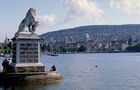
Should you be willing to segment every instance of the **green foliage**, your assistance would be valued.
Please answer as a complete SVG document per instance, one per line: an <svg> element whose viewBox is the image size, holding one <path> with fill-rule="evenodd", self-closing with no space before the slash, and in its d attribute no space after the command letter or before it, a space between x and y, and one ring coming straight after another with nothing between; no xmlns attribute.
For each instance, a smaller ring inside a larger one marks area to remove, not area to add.
<svg viewBox="0 0 140 90"><path fill-rule="evenodd" d="M42 46L41 44L41 51L43 52L47 51L51 51L51 49L50 45L43 44Z"/></svg>
<svg viewBox="0 0 140 90"><path fill-rule="evenodd" d="M55 47L54 49L53 47L53 51L58 52L60 52L60 48Z"/></svg>
<svg viewBox="0 0 140 90"><path fill-rule="evenodd" d="M63 52L67 52L67 48L65 47L60 46L60 51Z"/></svg>
<svg viewBox="0 0 140 90"><path fill-rule="evenodd" d="M69 47L71 48L67 48L68 52L73 52L77 51L77 49L73 47Z"/></svg>
<svg viewBox="0 0 140 90"><path fill-rule="evenodd" d="M6 45L2 44L0 44L0 53L9 53L13 50L11 48Z"/></svg>
<svg viewBox="0 0 140 90"><path fill-rule="evenodd" d="M83 45L82 44L79 48L75 47L62 46L58 47L52 47L54 52L59 53L65 52L63 53L70 52L83 52L87 50L87 47ZM50 48L52 48L48 45L44 45L43 47L44 51L50 51ZM42 51L43 51L43 50L42 49Z"/></svg>
<svg viewBox="0 0 140 90"><path fill-rule="evenodd" d="M127 47L126 50L126 51L133 52L140 52L140 44L138 44L136 45Z"/></svg>
<svg viewBox="0 0 140 90"><path fill-rule="evenodd" d="M2 43L0 46L0 52L3 52L4 50Z"/></svg>
<svg viewBox="0 0 140 90"><path fill-rule="evenodd" d="M68 47L64 46L62 47L63 46L59 47L61 53L62 52L76 52L77 50L77 48L75 47Z"/></svg>
<svg viewBox="0 0 140 90"><path fill-rule="evenodd" d="M108 52L115 52L120 51L118 48L114 47L110 47L106 50L108 50Z"/></svg>
<svg viewBox="0 0 140 90"><path fill-rule="evenodd" d="M79 52L83 52L87 50L87 47L83 45L80 45L80 46L77 51Z"/></svg>

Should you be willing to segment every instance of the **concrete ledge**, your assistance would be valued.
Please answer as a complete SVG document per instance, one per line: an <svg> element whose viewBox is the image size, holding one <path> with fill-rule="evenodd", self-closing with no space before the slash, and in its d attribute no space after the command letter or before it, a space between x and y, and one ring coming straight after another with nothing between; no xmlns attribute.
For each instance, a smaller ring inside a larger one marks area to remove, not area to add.
<svg viewBox="0 0 140 90"><path fill-rule="evenodd" d="M17 82L17 84L22 83L47 83L56 82L62 80L62 77L60 73L56 71L53 71L49 72L37 72L23 73L6 73L0 72L0 83L2 84L3 83L7 83L11 82L16 84Z"/></svg>

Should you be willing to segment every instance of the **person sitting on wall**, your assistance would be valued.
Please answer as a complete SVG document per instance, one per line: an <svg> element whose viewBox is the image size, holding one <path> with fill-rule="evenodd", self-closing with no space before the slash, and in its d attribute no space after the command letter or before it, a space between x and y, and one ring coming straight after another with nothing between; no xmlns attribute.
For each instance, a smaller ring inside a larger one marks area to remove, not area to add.
<svg viewBox="0 0 140 90"><path fill-rule="evenodd" d="M12 70L12 66L10 66L12 62L10 59L5 59L2 64L3 68L3 72L11 72Z"/></svg>
<svg viewBox="0 0 140 90"><path fill-rule="evenodd" d="M50 71L56 71L56 68L54 64L53 66L52 66Z"/></svg>
<svg viewBox="0 0 140 90"><path fill-rule="evenodd" d="M3 68L3 72L7 72L7 70L9 66L9 61L6 59L5 59L2 64Z"/></svg>
<svg viewBox="0 0 140 90"><path fill-rule="evenodd" d="M12 62L11 59L6 60L8 61L8 65L10 66Z"/></svg>
<svg viewBox="0 0 140 90"><path fill-rule="evenodd" d="M8 61L8 65L7 72L12 72L13 68L11 65L12 64L12 60L10 59L6 60Z"/></svg>

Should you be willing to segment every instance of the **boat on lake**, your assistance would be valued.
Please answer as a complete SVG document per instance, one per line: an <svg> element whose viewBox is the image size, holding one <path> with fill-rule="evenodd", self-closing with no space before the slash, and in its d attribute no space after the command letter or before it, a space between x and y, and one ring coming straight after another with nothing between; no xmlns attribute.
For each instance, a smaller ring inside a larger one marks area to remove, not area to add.
<svg viewBox="0 0 140 90"><path fill-rule="evenodd" d="M54 53L47 53L48 56L58 56L58 54Z"/></svg>
<svg viewBox="0 0 140 90"><path fill-rule="evenodd" d="M42 52L42 55L54 56L58 56L58 54L51 52Z"/></svg>
<svg viewBox="0 0 140 90"><path fill-rule="evenodd" d="M4 54L2 53L0 53L0 57L4 57Z"/></svg>

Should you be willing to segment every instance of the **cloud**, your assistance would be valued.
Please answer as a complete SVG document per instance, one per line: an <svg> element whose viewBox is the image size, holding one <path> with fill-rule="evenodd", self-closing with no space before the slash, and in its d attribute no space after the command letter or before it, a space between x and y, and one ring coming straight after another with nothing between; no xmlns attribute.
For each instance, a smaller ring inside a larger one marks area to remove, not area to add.
<svg viewBox="0 0 140 90"><path fill-rule="evenodd" d="M110 0L110 5L111 7L126 13L126 14L131 15L140 15L140 7L139 3L140 5L140 0Z"/></svg>
<svg viewBox="0 0 140 90"><path fill-rule="evenodd" d="M52 27L56 25L65 24L67 22L75 20L81 20L92 21L99 24L100 23L104 23L104 21L102 17L103 13L104 13L102 9L98 8L97 4L94 1L90 0L59 0L64 6L64 7L66 10L66 15L63 20L59 21L57 21L57 16L56 18L55 14L48 15L38 16L37 15L37 20L38 20L40 24L39 26L42 27Z"/></svg>
<svg viewBox="0 0 140 90"><path fill-rule="evenodd" d="M37 16L37 20L39 21L41 27L50 27L54 26L57 22L56 16L53 14L49 15Z"/></svg>
<svg viewBox="0 0 140 90"><path fill-rule="evenodd" d="M78 19L80 19L93 20L97 23L99 23L103 21L102 16L103 12L104 13L102 9L98 8L97 4L93 1L91 0L61 0L62 4L63 3L67 10L67 14L66 21Z"/></svg>

